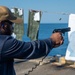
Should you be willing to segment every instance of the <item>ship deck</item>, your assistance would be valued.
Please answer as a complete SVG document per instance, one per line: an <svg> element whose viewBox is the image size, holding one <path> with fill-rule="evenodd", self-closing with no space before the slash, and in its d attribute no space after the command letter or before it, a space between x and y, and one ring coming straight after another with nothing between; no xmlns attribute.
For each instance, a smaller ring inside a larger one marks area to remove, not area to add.
<svg viewBox="0 0 75 75"><path fill-rule="evenodd" d="M75 75L75 65L71 63L69 64L58 64L60 63L53 60L52 63L50 59L51 59L49 56L47 59L46 57L43 61L43 62L40 63L40 64L37 68L33 69L33 71L28 74L27 74L30 69L31 71L32 67L36 67L34 66L40 62L38 61L41 61L41 58L39 59L34 60L36 59L33 60L15 60L15 65L14 65L16 72L17 75Z"/></svg>

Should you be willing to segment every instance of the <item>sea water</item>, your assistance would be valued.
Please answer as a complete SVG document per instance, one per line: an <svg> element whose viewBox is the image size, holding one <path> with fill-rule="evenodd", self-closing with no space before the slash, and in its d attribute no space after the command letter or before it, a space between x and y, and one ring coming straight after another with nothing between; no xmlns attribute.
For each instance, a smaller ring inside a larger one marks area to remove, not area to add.
<svg viewBox="0 0 75 75"><path fill-rule="evenodd" d="M45 39L50 37L54 29L67 28L68 26L68 24L66 23L41 23L39 27L39 32L38 39ZM64 35L63 33L64 40L64 44L57 48L52 49L48 56L52 56L59 55L64 56L68 45L68 34L67 31ZM24 33L25 32L23 36L23 40L26 41L30 41L30 40L27 36L27 24L24 24L24 31L25 29Z"/></svg>

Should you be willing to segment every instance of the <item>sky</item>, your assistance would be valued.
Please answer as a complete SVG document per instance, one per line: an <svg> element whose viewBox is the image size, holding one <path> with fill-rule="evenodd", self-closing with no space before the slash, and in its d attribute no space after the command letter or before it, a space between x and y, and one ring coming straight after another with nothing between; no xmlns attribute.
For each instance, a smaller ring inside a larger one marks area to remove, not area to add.
<svg viewBox="0 0 75 75"><path fill-rule="evenodd" d="M71 13L75 13L75 0L0 0L0 5L9 7L10 8L16 7L24 9L24 23L28 23L28 16L29 14L28 13L30 9L37 10L39 10L43 12L43 13L41 19L41 23L67 23L69 18L69 16ZM65 15L61 14L63 13L68 13ZM62 18L61 19L61 20L58 19ZM46 12L43 11L48 11Z"/></svg>

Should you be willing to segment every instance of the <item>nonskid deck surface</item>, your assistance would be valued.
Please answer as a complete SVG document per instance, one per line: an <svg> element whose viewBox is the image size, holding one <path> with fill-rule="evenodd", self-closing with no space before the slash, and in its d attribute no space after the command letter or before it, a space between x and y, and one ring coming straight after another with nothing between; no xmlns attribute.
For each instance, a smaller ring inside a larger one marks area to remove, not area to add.
<svg viewBox="0 0 75 75"><path fill-rule="evenodd" d="M75 66L73 62L68 62L68 61L64 63L63 62L55 61L54 58L48 57L44 59L43 62L41 62L39 66L36 66L38 67L32 70L34 71L30 72L30 74L28 75L75 75ZM21 60L15 60L15 63L16 61L14 68L15 66L16 74L19 75L24 75L28 73L28 71L32 69L32 67L36 67L34 66L39 63L39 60L40 62L42 58L38 59L34 60L36 59L33 60L27 60L29 61ZM53 60L52 61L52 59L53 59ZM50 62L50 60L51 60L51 61ZM20 62L19 63L19 61L20 61Z"/></svg>

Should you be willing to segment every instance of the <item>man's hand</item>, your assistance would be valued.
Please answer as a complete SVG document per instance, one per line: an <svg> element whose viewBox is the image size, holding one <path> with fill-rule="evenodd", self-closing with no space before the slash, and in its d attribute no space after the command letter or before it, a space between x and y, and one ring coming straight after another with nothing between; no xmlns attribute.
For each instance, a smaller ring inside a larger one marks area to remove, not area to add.
<svg viewBox="0 0 75 75"><path fill-rule="evenodd" d="M59 32L55 32L57 33L53 33L50 38L51 38L54 44L53 46L54 48L59 46L63 44L64 40L61 33Z"/></svg>

